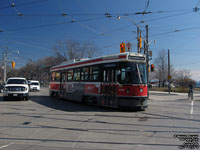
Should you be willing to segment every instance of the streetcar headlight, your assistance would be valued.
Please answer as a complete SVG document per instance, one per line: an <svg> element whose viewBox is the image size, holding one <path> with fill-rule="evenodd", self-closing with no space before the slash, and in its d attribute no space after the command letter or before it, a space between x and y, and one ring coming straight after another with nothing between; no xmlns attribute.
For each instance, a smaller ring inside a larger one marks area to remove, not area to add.
<svg viewBox="0 0 200 150"><path fill-rule="evenodd" d="M140 90L141 94L143 91L142 87Z"/></svg>

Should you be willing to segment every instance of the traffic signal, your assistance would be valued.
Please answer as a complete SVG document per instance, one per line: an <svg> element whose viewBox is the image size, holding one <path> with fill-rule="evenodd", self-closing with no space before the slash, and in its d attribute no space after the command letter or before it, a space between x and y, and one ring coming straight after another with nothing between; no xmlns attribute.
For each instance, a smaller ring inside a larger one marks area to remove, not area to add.
<svg viewBox="0 0 200 150"><path fill-rule="evenodd" d="M153 72L155 68L154 69L154 64L151 64L151 72Z"/></svg>
<svg viewBox="0 0 200 150"><path fill-rule="evenodd" d="M140 38L142 37L138 38L138 48L142 48L142 38Z"/></svg>
<svg viewBox="0 0 200 150"><path fill-rule="evenodd" d="M15 63L16 62L12 61L12 66L13 70L15 67Z"/></svg>
<svg viewBox="0 0 200 150"><path fill-rule="evenodd" d="M125 51L125 43L122 42L120 45L120 53L124 53Z"/></svg>

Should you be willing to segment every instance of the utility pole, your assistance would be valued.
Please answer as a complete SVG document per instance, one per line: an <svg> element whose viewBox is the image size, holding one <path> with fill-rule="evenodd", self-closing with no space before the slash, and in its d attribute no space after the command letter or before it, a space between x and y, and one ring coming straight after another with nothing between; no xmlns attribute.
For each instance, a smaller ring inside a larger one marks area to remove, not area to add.
<svg viewBox="0 0 200 150"><path fill-rule="evenodd" d="M3 74L3 82L6 82L7 74L7 59L8 53L8 49L6 46L6 49L3 55L3 64L4 68L2 69L4 69Z"/></svg>
<svg viewBox="0 0 200 150"><path fill-rule="evenodd" d="M170 52L168 48L168 91L170 95L171 89L171 84L170 79L171 81L170 68Z"/></svg>
<svg viewBox="0 0 200 150"><path fill-rule="evenodd" d="M139 46L139 41L141 36L141 32L139 26L137 26L137 35L138 47L137 45L138 49L138 53L142 52L141 51L140 44Z"/></svg>
<svg viewBox="0 0 200 150"><path fill-rule="evenodd" d="M147 86L149 86L149 44L148 37L149 39L148 31L149 33L148 29L148 25L144 26L146 27L146 42L145 46L146 60L147 76ZM148 100L149 98L149 87L147 92Z"/></svg>

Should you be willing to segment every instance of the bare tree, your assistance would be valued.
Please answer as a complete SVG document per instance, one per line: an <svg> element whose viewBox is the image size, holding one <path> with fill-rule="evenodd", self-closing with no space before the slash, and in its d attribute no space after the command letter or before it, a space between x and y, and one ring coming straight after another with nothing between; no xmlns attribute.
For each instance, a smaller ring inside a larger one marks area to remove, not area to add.
<svg viewBox="0 0 200 150"><path fill-rule="evenodd" d="M164 86L164 85L167 80L167 76L168 70L167 59L166 52L167 51L163 50L159 52L157 58L155 60L156 72L155 70L154 77L159 80L159 86Z"/></svg>
<svg viewBox="0 0 200 150"><path fill-rule="evenodd" d="M80 43L72 40L68 40L66 41L58 41L56 45L53 48L54 52L56 56L61 62L64 61L75 59L81 59L79 58L89 57L89 58L94 56L98 51L96 46L92 43Z"/></svg>
<svg viewBox="0 0 200 150"><path fill-rule="evenodd" d="M189 87L190 83L191 84L195 85L195 81L191 79L191 72L192 71L188 70L182 69L184 70L178 70L176 73L175 77L175 81L174 81L176 85L176 86L183 87Z"/></svg>

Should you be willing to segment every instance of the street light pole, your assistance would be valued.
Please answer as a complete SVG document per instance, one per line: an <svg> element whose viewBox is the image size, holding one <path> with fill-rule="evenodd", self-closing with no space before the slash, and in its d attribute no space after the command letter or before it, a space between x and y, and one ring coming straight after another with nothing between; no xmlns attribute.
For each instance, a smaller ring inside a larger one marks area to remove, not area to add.
<svg viewBox="0 0 200 150"><path fill-rule="evenodd" d="M2 69L4 69L3 74L3 82L7 82L6 81L7 76L6 78L7 72L7 57L8 53L8 49L6 46L6 50L3 55L3 64L4 68Z"/></svg>
<svg viewBox="0 0 200 150"><path fill-rule="evenodd" d="M6 82L7 76L7 63L11 63L12 62L8 61L8 58L9 54L11 54L13 52L17 52L17 54L19 54L19 50L10 52L10 53L8 53L8 47L6 47L6 49L4 53L3 54L3 61L2 65L3 71L3 82Z"/></svg>

